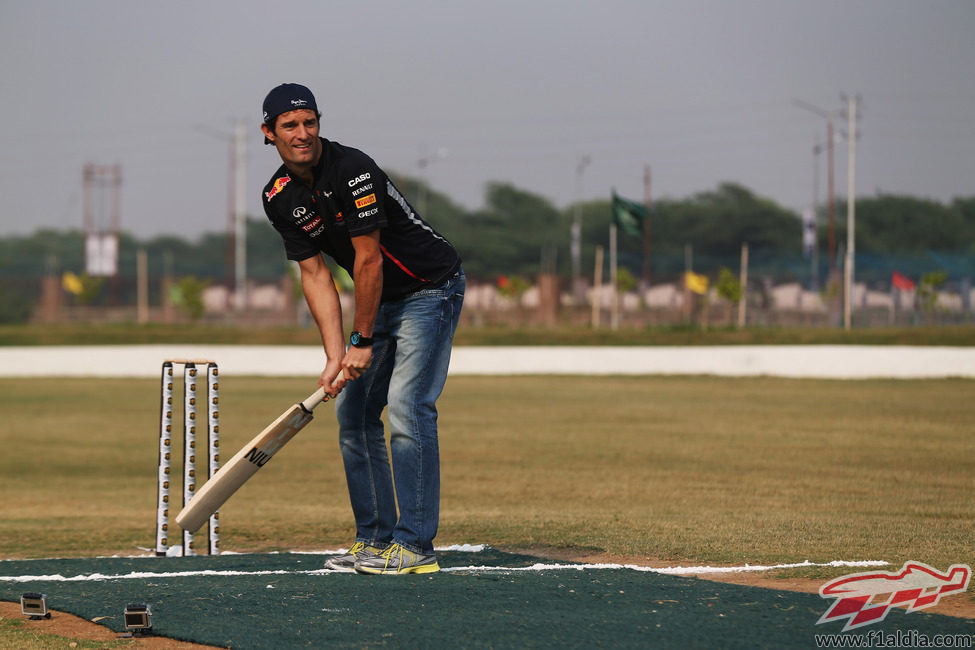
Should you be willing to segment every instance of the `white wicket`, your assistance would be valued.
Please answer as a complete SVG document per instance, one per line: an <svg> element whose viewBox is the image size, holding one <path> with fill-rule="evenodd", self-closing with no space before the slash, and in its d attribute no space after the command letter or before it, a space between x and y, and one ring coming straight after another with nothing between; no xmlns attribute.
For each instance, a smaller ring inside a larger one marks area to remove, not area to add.
<svg viewBox="0 0 975 650"><path fill-rule="evenodd" d="M208 476L213 476L219 466L219 397L218 368L216 362L209 360L170 359L162 363L158 480L157 519L155 552L157 556L167 556L170 548L169 537L169 516L174 390L174 365L184 365L183 426L183 507L195 495L197 476L196 466L197 382L199 375L197 365L206 366L207 391L207 460ZM214 513L208 520L208 552L212 555L219 554L219 513ZM186 556L195 555L193 532L183 530L181 539L182 555Z"/></svg>

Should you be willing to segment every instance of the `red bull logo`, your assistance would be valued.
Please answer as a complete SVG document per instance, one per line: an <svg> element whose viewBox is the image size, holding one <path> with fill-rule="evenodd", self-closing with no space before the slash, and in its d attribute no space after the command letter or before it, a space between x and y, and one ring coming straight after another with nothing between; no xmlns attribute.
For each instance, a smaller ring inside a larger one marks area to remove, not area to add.
<svg viewBox="0 0 975 650"><path fill-rule="evenodd" d="M291 180L290 176L276 178L273 185L269 191L265 193L267 201L269 201L282 191L284 188Z"/></svg>
<svg viewBox="0 0 975 650"><path fill-rule="evenodd" d="M844 632L884 620L892 607L905 607L908 613L935 606L943 596L965 593L972 575L969 565L954 564L944 573L920 562L906 562L899 573L871 572L847 575L824 584L819 591L822 598L835 598L835 601L816 624L845 620Z"/></svg>

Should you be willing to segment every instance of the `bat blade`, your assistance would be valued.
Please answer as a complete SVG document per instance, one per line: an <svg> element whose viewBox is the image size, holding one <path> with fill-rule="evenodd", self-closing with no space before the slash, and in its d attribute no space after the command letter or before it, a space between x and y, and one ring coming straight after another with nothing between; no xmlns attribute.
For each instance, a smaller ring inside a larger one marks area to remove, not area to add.
<svg viewBox="0 0 975 650"><path fill-rule="evenodd" d="M197 531L215 511L255 473L262 467L289 441L313 419L312 410L325 399L323 387L319 389L304 401L292 406L248 443L204 484L176 517L176 522L184 530Z"/></svg>

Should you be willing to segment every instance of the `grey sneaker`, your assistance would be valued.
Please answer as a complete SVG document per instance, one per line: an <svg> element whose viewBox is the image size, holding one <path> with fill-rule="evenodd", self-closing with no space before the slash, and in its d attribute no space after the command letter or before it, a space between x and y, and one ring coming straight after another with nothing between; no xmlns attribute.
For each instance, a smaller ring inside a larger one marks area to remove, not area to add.
<svg viewBox="0 0 975 650"><path fill-rule="evenodd" d="M356 573L390 575L415 573L420 574L438 572L440 568L433 553L428 555L412 552L398 544L394 543L378 554L358 557L354 565Z"/></svg>
<svg viewBox="0 0 975 650"><path fill-rule="evenodd" d="M325 562L324 567L331 570L345 572L354 573L357 560L375 556L383 552L384 548L376 547L358 541L355 542L347 553L331 558Z"/></svg>

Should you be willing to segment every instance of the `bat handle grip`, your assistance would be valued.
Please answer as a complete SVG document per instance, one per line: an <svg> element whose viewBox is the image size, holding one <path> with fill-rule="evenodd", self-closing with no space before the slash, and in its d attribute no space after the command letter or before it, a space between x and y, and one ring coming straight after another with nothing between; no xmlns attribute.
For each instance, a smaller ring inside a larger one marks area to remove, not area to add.
<svg viewBox="0 0 975 650"><path fill-rule="evenodd" d="M309 413L322 402L328 399L325 393L324 387L319 387L315 392L303 401L301 403L302 409ZM341 372L333 383L333 384L339 381L343 376Z"/></svg>
<svg viewBox="0 0 975 650"><path fill-rule="evenodd" d="M303 401L301 403L302 409L309 413L322 402L326 400L324 389L324 387L319 387L315 392Z"/></svg>

